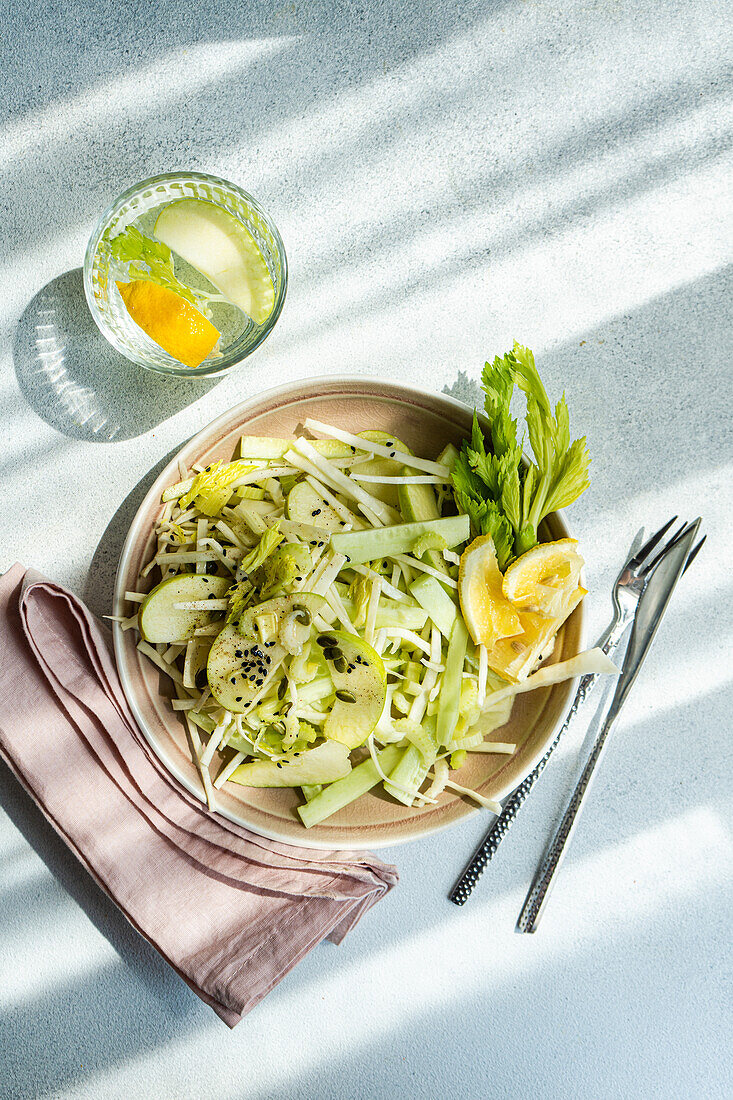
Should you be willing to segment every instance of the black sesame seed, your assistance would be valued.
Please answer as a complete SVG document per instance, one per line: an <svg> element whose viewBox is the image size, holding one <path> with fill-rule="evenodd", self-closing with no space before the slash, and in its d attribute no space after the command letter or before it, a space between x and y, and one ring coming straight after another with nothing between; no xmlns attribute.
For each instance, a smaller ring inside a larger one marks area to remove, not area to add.
<svg viewBox="0 0 733 1100"><path fill-rule="evenodd" d="M236 701L238 702L242 701L242 697L236 697Z"/></svg>
<svg viewBox="0 0 733 1100"><path fill-rule="evenodd" d="M236 677L232 677L230 681L233 686L236 682Z"/></svg>
<svg viewBox="0 0 733 1100"><path fill-rule="evenodd" d="M283 765L282 764L280 761L276 761L276 765L278 768L282 768Z"/></svg>
<svg viewBox="0 0 733 1100"><path fill-rule="evenodd" d="M390 457L393 458L397 452L393 451L390 453Z"/></svg>
<svg viewBox="0 0 733 1100"><path fill-rule="evenodd" d="M255 681L256 685L256 686L260 686L263 684L264 680L261 678L260 678Z"/></svg>
<svg viewBox="0 0 733 1100"><path fill-rule="evenodd" d="M244 656L243 652L240 650L235 650L235 657L240 658Z"/></svg>
<svg viewBox="0 0 733 1100"><path fill-rule="evenodd" d="M322 509L318 508L314 510L311 513L313 517L314 517L321 514L321 510Z"/></svg>

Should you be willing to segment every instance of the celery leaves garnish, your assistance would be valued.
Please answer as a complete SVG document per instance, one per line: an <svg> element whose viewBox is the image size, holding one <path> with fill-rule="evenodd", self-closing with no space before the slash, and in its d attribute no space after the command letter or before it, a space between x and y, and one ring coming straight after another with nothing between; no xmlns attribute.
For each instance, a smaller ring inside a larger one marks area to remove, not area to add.
<svg viewBox="0 0 733 1100"><path fill-rule="evenodd" d="M194 501L201 512L212 517L218 515L232 495L234 483L254 469L252 465L241 460L235 460L222 466L221 460L216 460L195 476L190 488L179 500L180 509L184 510Z"/></svg>
<svg viewBox="0 0 733 1100"><path fill-rule="evenodd" d="M263 533L256 547L242 560L240 568L243 573L250 574L260 567L273 552L284 538L279 529L280 523L277 521Z"/></svg>
<svg viewBox="0 0 733 1100"><path fill-rule="evenodd" d="M254 586L246 579L236 583L230 587L226 594L229 604L226 619L226 624L238 623L248 606L254 591Z"/></svg>
<svg viewBox="0 0 733 1100"><path fill-rule="evenodd" d="M121 264L129 264L128 275L133 280L141 279L155 282L169 289L194 305L200 308L202 300L193 290L180 282L175 275L171 250L163 243L145 236L134 226L130 226L107 242L111 256Z"/></svg>
<svg viewBox="0 0 733 1100"><path fill-rule="evenodd" d="M284 537L279 531L279 522L276 522L273 526L263 533L257 545L241 560L238 573L243 578L229 588L226 594L229 604L226 619L226 624L239 623L245 610L251 605L254 599L260 600L256 587L249 575L255 572L275 550Z"/></svg>
<svg viewBox="0 0 733 1100"><path fill-rule="evenodd" d="M491 433L491 448L488 452L476 412L470 441L466 440L452 470L454 497L459 508L468 514L475 535L487 534L493 537L500 569L504 570L509 562L537 544L537 528L546 514L573 503L589 485L588 469L590 461L584 437L570 443L569 414L564 394L553 411L530 350L516 343L513 350L485 365L482 377L486 411ZM525 467L522 462L522 443L517 441L517 424L510 414L510 405L515 383L526 395L526 425L534 460Z"/></svg>

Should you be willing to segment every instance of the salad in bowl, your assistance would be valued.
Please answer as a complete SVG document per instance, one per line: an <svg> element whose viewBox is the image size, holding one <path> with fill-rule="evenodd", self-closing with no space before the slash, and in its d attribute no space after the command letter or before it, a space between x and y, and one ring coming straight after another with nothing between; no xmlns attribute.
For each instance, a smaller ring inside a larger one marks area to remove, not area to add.
<svg viewBox="0 0 733 1100"><path fill-rule="evenodd" d="M243 435L235 459L179 469L180 479L163 491L152 556L142 568L137 589L125 591L130 613L117 618L121 629L138 631L137 649L171 678L174 691L170 704L187 726L191 754L210 808L217 808L217 791L225 784L300 790L299 820L310 829L376 787L405 807L430 806L449 790L498 812L499 805L461 782L461 769L472 753L514 754L517 744L500 736L517 695L588 672L613 672L616 667L597 649L545 666L558 632L586 594L582 584L583 560L574 539L541 542L542 519L573 501L587 487L589 458L583 438L571 442L565 398L552 409L529 350L517 345L484 369L485 415L475 414L470 439L426 458L378 425L366 424L355 434L318 420L305 419L300 433L289 437ZM526 420L533 461L525 459L509 404L517 386L526 395Z"/></svg>

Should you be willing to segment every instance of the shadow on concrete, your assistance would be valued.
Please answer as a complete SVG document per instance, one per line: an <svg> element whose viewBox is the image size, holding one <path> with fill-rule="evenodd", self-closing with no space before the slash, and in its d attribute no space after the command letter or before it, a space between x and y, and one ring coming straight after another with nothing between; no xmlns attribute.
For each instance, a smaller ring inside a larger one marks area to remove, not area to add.
<svg viewBox="0 0 733 1100"><path fill-rule="evenodd" d="M201 378L180 378L158 375L131 362L117 352L104 338L93 321L84 296L82 269L77 268L54 279L33 298L23 313L16 329L13 348L15 368L20 390L33 410L52 427L70 437L88 442L107 443L125 440L141 435L200 398L214 387L221 379Z"/></svg>

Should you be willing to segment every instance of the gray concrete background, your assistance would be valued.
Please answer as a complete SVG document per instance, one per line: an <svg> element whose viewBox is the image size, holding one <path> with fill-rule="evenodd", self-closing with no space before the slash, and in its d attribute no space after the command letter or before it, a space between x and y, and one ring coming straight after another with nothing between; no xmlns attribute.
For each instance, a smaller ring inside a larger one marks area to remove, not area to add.
<svg viewBox="0 0 733 1100"><path fill-rule="evenodd" d="M448 833L394 851L403 881L341 947L319 947L230 1035L97 892L3 768L0 774L0 1095L7 1097L508 1098L719 1097L731 1075L725 1019L730 1007L730 511L730 206L724 170L730 135L724 22L731 5L697 2L363 3L129 3L6 5L2 18L0 325L2 329L0 479L5 499L0 569L19 559L85 594L94 610L105 612L124 531L156 467L187 438L242 397L279 382L326 373L385 374L473 399L482 361L519 340L534 348L551 396L566 388L575 433L588 433L593 487L569 514L588 563L590 638L606 626L611 578L636 532L673 514L703 515L709 543L678 591L609 750L541 929L534 938L514 935L514 920L544 843L577 773L582 728L564 745L468 907L457 911L445 894L487 823L480 813ZM245 367L222 381L192 383L161 380L121 360L97 333L84 305L80 271L85 244L101 211L117 193L143 176L180 167L219 172L253 192L280 225L291 263L290 295L275 333Z"/></svg>

